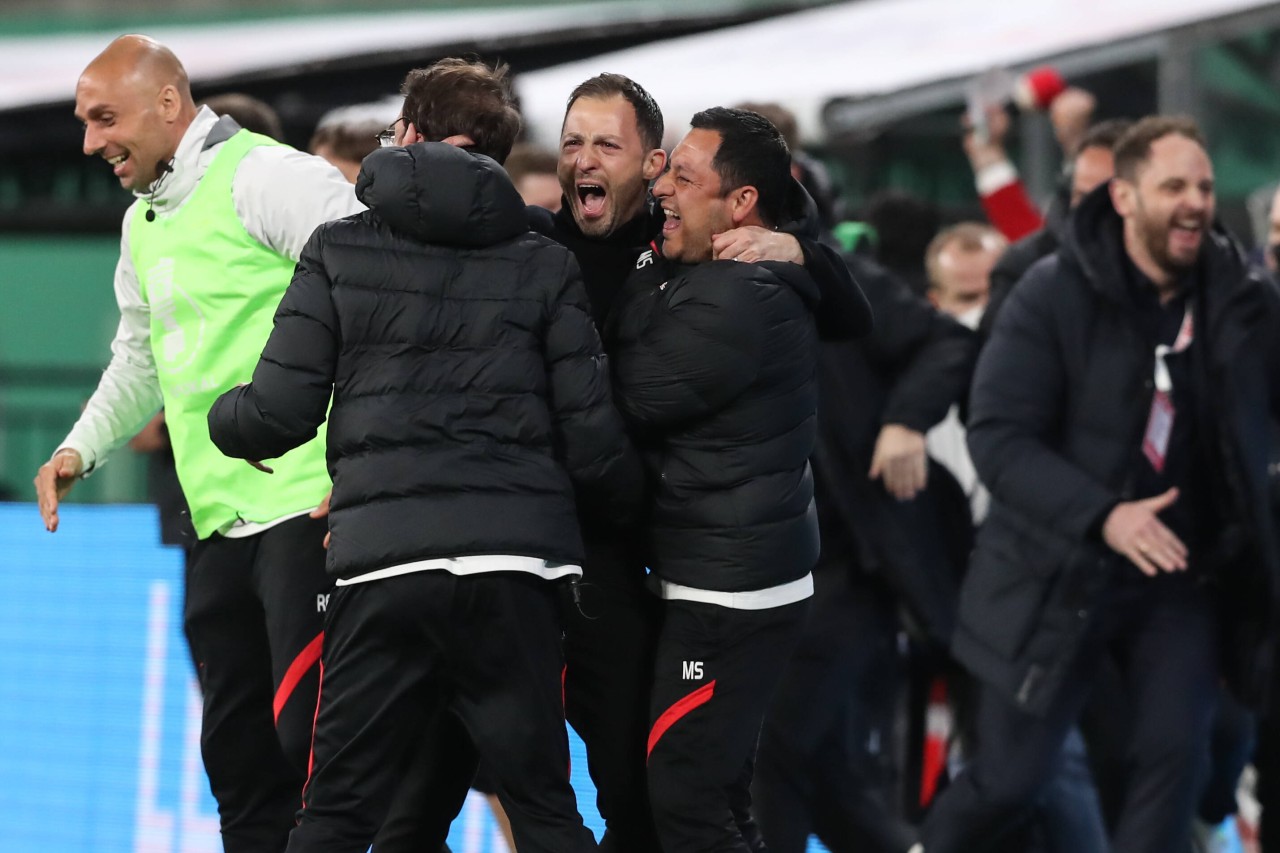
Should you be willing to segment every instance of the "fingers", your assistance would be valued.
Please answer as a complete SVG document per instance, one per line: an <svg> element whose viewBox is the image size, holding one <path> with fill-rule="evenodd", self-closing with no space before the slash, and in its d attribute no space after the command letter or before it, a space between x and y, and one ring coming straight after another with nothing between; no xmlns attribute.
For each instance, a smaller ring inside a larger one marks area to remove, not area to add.
<svg viewBox="0 0 1280 853"><path fill-rule="evenodd" d="M331 542L331 532L326 532L323 542L323 547L327 550L329 549Z"/></svg>
<svg viewBox="0 0 1280 853"><path fill-rule="evenodd" d="M896 499L904 501L912 499L924 489L927 483L927 459L923 454L909 453L887 459L883 466L885 488Z"/></svg>
<svg viewBox="0 0 1280 853"><path fill-rule="evenodd" d="M256 460L251 460L245 459L247 464L260 471L267 474L272 474L274 473L273 469L267 466L261 462Z"/></svg>
<svg viewBox="0 0 1280 853"><path fill-rule="evenodd" d="M1146 554L1142 550L1143 546L1135 544L1124 551L1125 556L1145 575L1150 577L1154 577L1159 574L1159 570Z"/></svg>
<svg viewBox="0 0 1280 853"><path fill-rule="evenodd" d="M1146 507L1152 514L1157 514L1172 505L1178 499L1179 493L1177 487L1173 487L1161 494L1138 502Z"/></svg>
<svg viewBox="0 0 1280 853"><path fill-rule="evenodd" d="M1173 532L1153 518L1134 538L1134 549L1148 562L1164 572L1186 571L1188 551L1185 545Z"/></svg>
<svg viewBox="0 0 1280 853"><path fill-rule="evenodd" d="M38 508L47 531L56 532L58 524L58 517L57 513L58 503L54 468L51 463L46 463L39 470L33 482L37 493Z"/></svg>
<svg viewBox="0 0 1280 853"><path fill-rule="evenodd" d="M751 259L742 256L747 253L750 248L750 241L747 236L745 228L736 228L714 235L712 239L713 258L717 260L741 260L746 261Z"/></svg>
<svg viewBox="0 0 1280 853"><path fill-rule="evenodd" d="M330 508L330 502L332 495L332 490L331 488L318 507L309 514L309 517L317 519L325 517L329 514Z"/></svg>

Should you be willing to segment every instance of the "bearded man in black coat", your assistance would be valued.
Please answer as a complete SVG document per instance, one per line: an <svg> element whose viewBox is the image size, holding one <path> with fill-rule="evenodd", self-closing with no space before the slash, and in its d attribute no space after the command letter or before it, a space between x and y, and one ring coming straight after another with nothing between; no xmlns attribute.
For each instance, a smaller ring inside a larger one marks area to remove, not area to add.
<svg viewBox="0 0 1280 853"><path fill-rule="evenodd" d="M1280 409L1280 296L1273 282L1250 271L1236 242L1214 225L1213 169L1198 129L1187 119L1152 117L1137 123L1115 146L1116 178L1080 202L1059 253L1036 264L1010 296L978 364L971 397L969 443L975 464L994 500L964 583L954 652L983 682L977 755L931 812L923 832L925 853L969 852L1035 797L1083 704L1101 659L1110 655L1118 662L1132 714L1126 792L1111 844L1122 853L1165 853L1185 845L1207 761L1207 737L1221 679L1247 698L1259 696L1270 664L1280 562L1267 482L1271 419Z"/></svg>

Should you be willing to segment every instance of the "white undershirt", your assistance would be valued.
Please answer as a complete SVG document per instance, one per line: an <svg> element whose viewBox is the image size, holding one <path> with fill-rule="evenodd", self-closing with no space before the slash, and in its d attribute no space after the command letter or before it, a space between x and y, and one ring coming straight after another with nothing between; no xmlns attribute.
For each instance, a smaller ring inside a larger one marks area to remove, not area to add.
<svg viewBox="0 0 1280 853"><path fill-rule="evenodd" d="M579 565L557 563L534 557L507 555L472 555L453 558L440 558L415 561L377 570L348 579L338 579L335 586L344 586L426 571L445 571L458 576L497 572L520 572L535 575L545 580L554 580L583 574Z"/></svg>
<svg viewBox="0 0 1280 853"><path fill-rule="evenodd" d="M779 585L757 590L731 592L707 590L686 586L663 580L657 580L657 592L662 599L688 601L711 604L735 610L762 610L785 606L807 599L813 595L814 587L812 574L808 573L800 579Z"/></svg>

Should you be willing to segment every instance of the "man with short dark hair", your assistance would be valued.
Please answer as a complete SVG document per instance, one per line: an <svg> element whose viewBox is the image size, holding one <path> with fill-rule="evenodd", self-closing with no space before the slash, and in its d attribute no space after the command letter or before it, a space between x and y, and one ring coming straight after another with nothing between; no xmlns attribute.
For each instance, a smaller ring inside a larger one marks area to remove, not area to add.
<svg viewBox="0 0 1280 853"><path fill-rule="evenodd" d="M1280 411L1280 296L1273 282L1249 270L1239 246L1215 224L1214 174L1202 137L1190 119L1153 117L1138 122L1114 146L1116 177L1077 205L1061 250L1034 266L1010 297L980 358L970 399L969 442L975 464L993 499L965 580L953 653L981 680L977 754L935 805L922 831L924 853L958 853L994 836L1009 817L1032 800L1049 774L1103 660L1116 660L1129 702L1126 794L1110 843L1123 853L1166 853L1185 845L1206 768L1208 732L1221 679L1248 697L1258 698L1271 649L1280 552L1269 508L1267 469L1271 421Z"/></svg>
<svg viewBox="0 0 1280 853"><path fill-rule="evenodd" d="M396 131L400 144L367 156L356 189L370 211L319 227L306 247L250 384L225 393L208 414L211 436L225 454L245 458L274 457L310 437L329 416L328 458L333 476L328 569L337 584L328 609L322 690L314 737L314 765L288 851L363 853L373 840L423 736L460 737L440 719L459 719L496 780L520 851L575 853L596 849L569 784L561 684L560 619L554 583L581 575L582 550L574 488L605 516L625 514L639 501L642 471L610 400L609 368L590 318L575 261L567 250L528 230L525 206L494 156L509 152L516 131L503 81L506 69L446 61L413 75L410 90L425 95Z"/></svg>
<svg viewBox="0 0 1280 853"><path fill-rule="evenodd" d="M410 71L401 87L406 100L396 125L413 125L417 135L426 141L445 140L455 137L470 139L459 146L488 156L500 163L505 161L519 133L521 122L519 112L510 96L507 65L492 69L480 62L448 57L428 67Z"/></svg>
<svg viewBox="0 0 1280 853"><path fill-rule="evenodd" d="M618 853L652 853L658 846L649 812L645 766L650 681L658 616L654 599L644 588L646 558L641 529L600 518L586 502L580 504L586 552L580 602L566 609L566 716L586 745L589 768L598 793L597 805L608 826L601 848ZM668 157L661 147L663 123L662 111L643 87L623 75L604 73L581 83L569 97L561 132L559 177L565 203L557 214L530 207L530 226L571 249L582 268L593 318L602 329L638 257L662 232L662 215L650 202L648 185L661 173ZM871 325L867 303L838 254L818 242L806 229L811 217L800 214L802 189L794 182L788 189L794 202L783 231L751 226L730 229L712 237L717 256L748 261L767 259L803 264L821 288L828 333L837 337Z"/></svg>
<svg viewBox="0 0 1280 853"><path fill-rule="evenodd" d="M818 334L812 313L820 291L806 270L794 263L715 263L715 235L745 226L772 228L782 219L789 182L790 154L779 132L758 113L717 108L698 113L653 192L664 214L660 250L643 253L605 336L611 340L618 404L644 446L656 490L648 527L649 566L664 607L657 647L647 750L650 800L662 849L668 853L755 850L762 845L749 808L752 763L764 713L797 640L813 587L811 571L819 551L809 460L816 428Z"/></svg>

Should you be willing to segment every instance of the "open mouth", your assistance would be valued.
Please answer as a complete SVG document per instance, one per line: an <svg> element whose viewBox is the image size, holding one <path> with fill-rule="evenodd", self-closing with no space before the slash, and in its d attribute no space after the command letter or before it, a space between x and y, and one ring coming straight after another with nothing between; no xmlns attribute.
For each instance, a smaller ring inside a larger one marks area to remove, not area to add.
<svg viewBox="0 0 1280 853"><path fill-rule="evenodd" d="M1204 231L1204 222L1199 219L1176 220L1172 225L1171 233L1179 242L1188 243L1199 241Z"/></svg>
<svg viewBox="0 0 1280 853"><path fill-rule="evenodd" d="M663 224L663 231L666 232L674 231L679 226L681 218L678 213L666 207L661 208L665 216L665 220Z"/></svg>
<svg viewBox="0 0 1280 853"><path fill-rule="evenodd" d="M128 151L112 157L104 159L113 167L113 171L118 175L120 171L121 166L128 160L129 156Z"/></svg>
<svg viewBox="0 0 1280 853"><path fill-rule="evenodd" d="M589 217L599 216L603 213L607 195L606 191L601 185L592 183L581 183L576 186L581 208L584 214Z"/></svg>

